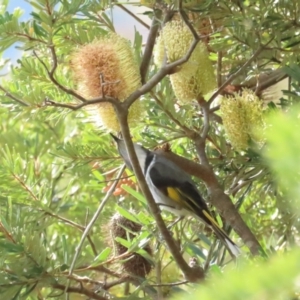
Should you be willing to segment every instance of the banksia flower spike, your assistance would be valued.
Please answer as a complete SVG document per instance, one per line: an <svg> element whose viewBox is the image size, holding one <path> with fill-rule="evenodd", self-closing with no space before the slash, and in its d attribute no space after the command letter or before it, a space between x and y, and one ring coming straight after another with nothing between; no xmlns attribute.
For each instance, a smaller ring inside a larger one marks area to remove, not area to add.
<svg viewBox="0 0 300 300"><path fill-rule="evenodd" d="M74 78L78 84L79 91L85 98L89 99L99 97L107 96L115 98L123 102L131 93L141 86L141 82L138 63L135 58L131 47L128 41L116 34L112 33L93 42L83 46L73 53L72 60L72 66ZM95 116L95 120L99 119L100 123L109 129L116 131L120 129L116 115L113 106L109 103L100 103L93 106L90 112ZM132 126L140 119L142 111L140 101L136 101L132 106L129 113L128 121Z"/></svg>
<svg viewBox="0 0 300 300"><path fill-rule="evenodd" d="M176 73L170 75L171 83L175 94L179 101L186 103L195 99L199 96L203 96L212 91L216 88L216 79L211 61L209 59L209 54L206 46L203 42L199 42L192 54L187 62L180 66ZM174 20L169 22L168 22L162 30L156 44L154 55L154 62L159 67L161 66L166 56L168 62L173 62L185 56L189 49L193 40L193 36L188 27L180 20Z"/></svg>
<svg viewBox="0 0 300 300"><path fill-rule="evenodd" d="M245 89L240 93L235 93L234 96L228 96L223 98L222 100L220 109L223 121L224 128L229 140L232 144L232 146L238 150L244 150L248 148L250 139L258 143L262 142L260 134L264 126L263 117L262 106L262 102L255 94L252 90Z"/></svg>
<svg viewBox="0 0 300 300"><path fill-rule="evenodd" d="M112 218L109 224L109 229L111 233L111 238L118 256L124 253L128 250L126 247L115 241L115 237L119 237L125 240L127 240L134 237L134 232L138 233L141 229L141 225L132 221L127 219L118 213L116 213ZM125 271L130 274L139 277L144 277L149 274L152 268L152 264L143 256L137 253L132 253L132 256L126 261L122 263L122 266ZM151 256L153 251L148 243L143 249L145 251Z"/></svg>

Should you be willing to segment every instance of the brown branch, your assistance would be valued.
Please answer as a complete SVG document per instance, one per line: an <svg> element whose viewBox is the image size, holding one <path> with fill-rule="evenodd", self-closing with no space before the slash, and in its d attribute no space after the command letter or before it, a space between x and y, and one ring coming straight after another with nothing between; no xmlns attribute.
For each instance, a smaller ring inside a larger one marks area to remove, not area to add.
<svg viewBox="0 0 300 300"><path fill-rule="evenodd" d="M99 272L108 274L109 275L115 277L120 278L124 275L119 273L118 273L115 271L113 271L103 266L92 266L87 269L90 270L91 270ZM87 270L84 268L80 269L77 269L73 270L77 273L78 272L84 272Z"/></svg>
<svg viewBox="0 0 300 300"><path fill-rule="evenodd" d="M60 103L47 99L45 99L44 104L46 106L60 107L64 108L68 108L74 111L79 109L85 106L95 104L107 102L113 104L117 102L117 99L110 97L107 96L103 97L98 97L90 100L86 100L86 101L80 104L70 103L72 104Z"/></svg>
<svg viewBox="0 0 300 300"><path fill-rule="evenodd" d="M102 300L108 300L108 298L106 298L97 294L92 291L85 288L81 285L79 286L81 287L68 287L64 285L58 283L52 284L52 286L55 289L61 290L66 292L67 293L75 293L85 295L89 298L91 299Z"/></svg>
<svg viewBox="0 0 300 300"><path fill-rule="evenodd" d="M101 281L96 280L88 277L86 276L80 276L73 274L70 276L68 276L66 277L77 282L81 283L85 282L83 283L89 283L97 285L103 286L104 283ZM59 277L60 277L58 273L56 276ZM64 277L66 276L61 276Z"/></svg>
<svg viewBox="0 0 300 300"><path fill-rule="evenodd" d="M262 249L256 238L239 214L231 200L228 195L225 194L223 188L219 183L215 174L208 160L205 149L206 143L206 136L208 132L209 128L209 107L210 103L204 101L198 102L201 105L204 116L204 128L201 136L197 136L194 140L195 145L198 156L201 164L207 168L206 172L209 174L209 181L205 181L206 186L208 190L210 197L210 202L217 208L220 213L224 218L233 228L237 232L244 242L248 247L253 255L257 255L261 253Z"/></svg>
<svg viewBox="0 0 300 300"><path fill-rule="evenodd" d="M127 120L128 110L126 110L121 105L116 107L116 112L121 128L122 134L134 171L139 183L139 185L146 199L149 206L151 212L155 219L157 227L158 227L171 253L179 268L181 269L187 280L193 282L204 279L204 274L201 269L194 269L189 267L189 266L183 258L178 247L167 228L160 214L160 211L154 200L146 182L140 166L138 162L137 158L131 138L130 132Z"/></svg>
<svg viewBox="0 0 300 300"><path fill-rule="evenodd" d="M202 96L197 99L197 101L198 103L202 109L203 115L203 127L201 135L201 137L203 140L204 143L206 139L210 128L210 117L209 119L210 114L209 107L209 103L205 101L203 97Z"/></svg>
<svg viewBox="0 0 300 300"><path fill-rule="evenodd" d="M152 22L148 36L142 60L140 67L140 69L141 81L143 85L146 81L146 77L149 67L152 56L154 46L156 38L159 28L159 21L162 15L161 10L154 10L154 14Z"/></svg>
<svg viewBox="0 0 300 300"><path fill-rule="evenodd" d="M65 218L61 216L55 214L51 212L45 211L45 214L57 219L78 229L84 232L85 228L85 227L72 221ZM88 234L87 238L90 244L94 255L97 256L98 254L98 252L95 245L92 240L90 235Z"/></svg>
<svg viewBox="0 0 300 300"><path fill-rule="evenodd" d="M271 39L268 43L259 47L244 65L243 65L234 73L220 86L216 92L212 95L208 101L209 104L211 104L214 100L226 87L228 85L244 71L258 56L265 48L265 46L269 44L273 39Z"/></svg>
<svg viewBox="0 0 300 300"><path fill-rule="evenodd" d="M17 180L26 192L31 196L33 200L38 201L40 200L35 196L35 195L32 190L28 187L24 181L20 179L20 177L14 174L12 174L13 178Z"/></svg>
<svg viewBox="0 0 300 300"><path fill-rule="evenodd" d="M183 157L177 155L171 152L165 152L161 150L155 150L157 152L171 160L186 172L191 175L199 178L204 181L210 195L209 201L212 205L216 207L219 212L238 234L249 248L253 256L261 253L262 249L256 238L247 226L237 211L229 196L225 194L223 189L219 183L216 176L213 171L210 165L203 165L187 159Z"/></svg>
<svg viewBox="0 0 300 300"><path fill-rule="evenodd" d="M192 34L194 38L194 40L199 40L199 36L197 32L193 26L192 26L186 13L183 9L182 6L182 0L179 0L179 13L184 22L189 29Z"/></svg>
<svg viewBox="0 0 300 300"><path fill-rule="evenodd" d="M199 35L197 38L198 39L194 39L190 46L190 47L185 55L181 58L171 63L163 65L159 71L147 82L140 88L138 89L134 92L123 102L125 107L123 108L129 108L132 104L135 101L141 96L147 93L156 85L167 75L173 72L179 66L188 61L190 57L197 45L200 39Z"/></svg>
<svg viewBox="0 0 300 300"><path fill-rule="evenodd" d="M160 287L167 286L171 287L176 286L187 284L190 282L186 280L184 281L176 282L172 283L156 284L152 284L149 286L156 287Z"/></svg>
<svg viewBox="0 0 300 300"><path fill-rule="evenodd" d="M97 210L93 216L89 223L86 227L83 233L80 241L77 247L76 246L76 251L69 269L69 275L72 275L73 271L74 270L76 261L78 257L81 252L82 247L85 240L85 239L89 233L94 224L101 213L106 203L110 197L113 193L114 190L118 183L118 181L115 181L111 186L108 191L104 198L100 204ZM116 178L120 178L123 172L124 172L125 166L120 169L120 170ZM70 282L68 281L67 287L68 287Z"/></svg>
<svg viewBox="0 0 300 300"><path fill-rule="evenodd" d="M122 9L124 11L128 14L138 22L148 29L150 30L150 26L144 22L144 21L139 18L133 13L124 6L121 4L116 3L115 5Z"/></svg>
<svg viewBox="0 0 300 300"><path fill-rule="evenodd" d="M2 232L6 239L15 244L16 244L16 242L11 233L8 231L7 230L4 226L2 222L0 220L0 232Z"/></svg>
<svg viewBox="0 0 300 300"><path fill-rule="evenodd" d="M218 52L217 65L217 84L219 88L222 84L222 60L223 56L222 51L220 51Z"/></svg>
<svg viewBox="0 0 300 300"><path fill-rule="evenodd" d="M187 173L193 176L197 177L206 182L206 181L210 182L211 179L208 172L208 168L200 164L188 159L178 155L170 151L166 152L161 149L159 149L154 151L164 156L175 163L176 164Z"/></svg>
<svg viewBox="0 0 300 300"><path fill-rule="evenodd" d="M108 290L113 287L120 284L127 282L129 282L133 279L132 278L131 276L124 276L116 280L109 282L103 284L102 289L104 290Z"/></svg>
<svg viewBox="0 0 300 300"><path fill-rule="evenodd" d="M187 136L193 136L195 133L196 132L190 129L184 125L175 117L174 117L172 113L164 108L163 102L156 96L154 92L151 91L150 93L152 97L163 110L168 117L179 127L185 132Z"/></svg>
<svg viewBox="0 0 300 300"><path fill-rule="evenodd" d="M9 98L10 98L23 106L30 106L22 100L19 99L6 90L3 86L0 85L0 90L2 90L5 94L4 96L8 97Z"/></svg>
<svg viewBox="0 0 300 300"><path fill-rule="evenodd" d="M48 69L48 68L42 59L40 59L40 58L34 50L33 53L34 55L43 66L47 73L51 81L60 89L66 93L73 96L82 102L84 102L87 100L73 90L66 87L61 84L55 79L54 75L57 65L57 59L55 51L54 46L50 46L50 50L52 55L53 64L51 70Z"/></svg>
<svg viewBox="0 0 300 300"><path fill-rule="evenodd" d="M267 77L261 80L263 81L259 82L259 86L257 89L254 85L249 87L250 88L254 90L256 90L256 94L259 95L265 90L270 87L287 78L288 78L288 76L282 69L278 69L273 72L273 73L266 76ZM260 78L257 79L260 80Z"/></svg>
<svg viewBox="0 0 300 300"><path fill-rule="evenodd" d="M47 42L40 39L34 38L27 34L21 33L9 33L10 36L14 35L24 37L26 37L28 40L33 41L44 44L47 44Z"/></svg>

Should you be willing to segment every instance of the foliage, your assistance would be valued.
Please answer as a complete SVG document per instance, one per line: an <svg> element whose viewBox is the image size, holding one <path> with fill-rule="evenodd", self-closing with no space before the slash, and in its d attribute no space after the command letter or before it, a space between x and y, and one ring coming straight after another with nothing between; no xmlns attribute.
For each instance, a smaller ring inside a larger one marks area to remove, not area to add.
<svg viewBox="0 0 300 300"><path fill-rule="evenodd" d="M80 47L115 30L110 12L116 8L126 9L127 3L104 1L31 0L32 11L28 21L20 21L22 10L7 11L8 1L3 1L0 11L0 55L15 45L24 52L15 65L10 66L9 74L1 77L0 92L0 151L0 291L2 299L110 299L151 299L190 294L191 300L198 296L204 299L298 299L298 250L289 250L299 243L298 197L299 193L299 97L300 69L297 65L299 58L299 4L297 0L261 1L184 1L183 8L195 33L203 35L218 81L218 91L193 101L182 104L175 95L168 77L163 78L138 100L144 106L145 116L131 132L135 142L140 142L147 148L161 148L186 158L190 161L203 163L193 136L206 133L205 154L222 188L230 197L242 217L270 258L252 258L242 236L232 232L231 236L243 250L241 266L236 266L208 228L191 218L186 218L169 228L186 261L200 266L208 277L208 283L196 290L198 285L186 282L179 267L171 255L132 173L119 170L122 163L106 128L96 126L85 108L73 109L87 100L81 96L71 68L72 53ZM263 104L266 126L266 143L262 146L249 138L247 150L239 151L232 146L225 133L220 112L220 97L240 93L243 88L252 89ZM158 18L159 25L173 13L173 18L180 18L178 2L140 2L146 5L144 14L151 18ZM114 248L109 223L116 213L137 224L138 231L123 226L127 234L116 241L126 249L121 255ZM152 271L145 278L124 272L121 265L137 255L151 265ZM271 98L264 98L264 91L288 75L291 83L280 100ZM79 250L78 246L93 215L113 187L116 186ZM213 194L208 182L195 177L195 181L204 198L210 201ZM138 62L144 61L141 37L137 31L132 45ZM146 84L160 71L151 60L145 80ZM219 223L230 233L232 228L228 226L227 219L212 208ZM165 221L169 226L176 219L172 214L162 212ZM138 20L139 16L134 10L138 2L128 6ZM7 59L1 59L0 68L8 67ZM76 250L81 255L74 261ZM118 171L122 180L116 181ZM161 19L156 11L162 11Z"/></svg>

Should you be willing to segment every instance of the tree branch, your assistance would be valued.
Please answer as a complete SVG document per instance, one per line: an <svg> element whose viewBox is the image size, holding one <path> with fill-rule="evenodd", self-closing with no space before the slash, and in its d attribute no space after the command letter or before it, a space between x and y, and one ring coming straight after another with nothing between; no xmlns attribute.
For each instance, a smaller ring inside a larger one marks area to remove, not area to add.
<svg viewBox="0 0 300 300"><path fill-rule="evenodd" d="M89 100L87 100L84 102L80 104L71 103L69 104L64 103L60 103L47 99L45 99L44 104L46 106L60 107L64 108L68 108L74 111L79 109L85 106L95 104L108 102L112 104L115 104L118 100L112 97L106 96L104 97L100 97Z"/></svg>
<svg viewBox="0 0 300 300"><path fill-rule="evenodd" d="M108 199L109 199L119 181L115 181L111 186L106 195L100 204L97 210L89 223L86 227L79 243L77 247L71 264L69 270L69 276L72 275L73 271L74 270L76 261L78 257L81 252L82 247L86 237L96 221L103 209ZM118 173L117 178L120 178L125 168L125 167L126 166L122 167ZM68 281L67 288L69 287L70 281Z"/></svg>
<svg viewBox="0 0 300 300"><path fill-rule="evenodd" d="M181 58L171 63L163 65L159 71L147 82L140 88L138 89L129 96L124 102L125 107L128 108L141 96L149 92L155 86L167 75L173 72L179 66L188 61L190 57L197 45L200 39L199 35L196 40L196 37L191 44L189 49L185 55Z"/></svg>
<svg viewBox="0 0 300 300"><path fill-rule="evenodd" d="M258 56L264 49L266 45L267 45L274 39L272 39L265 45L261 45L254 53L247 62L243 65L234 73L220 86L216 92L212 95L208 101L209 104L211 104L214 100L226 87L228 85L244 71Z"/></svg>
<svg viewBox="0 0 300 300"><path fill-rule="evenodd" d="M171 160L186 172L191 175L200 178L205 184L207 188L210 195L209 199L208 199L211 204L216 207L219 212L238 234L249 248L253 256L262 253L262 248L253 234L240 216L231 200L227 194L225 194L223 189L219 183L216 176L213 171L210 165L206 165L200 164L177 155L171 152L165 152L162 150L157 150L155 151Z"/></svg>
<svg viewBox="0 0 300 300"><path fill-rule="evenodd" d="M51 212L42 210L45 212L45 215L48 215L61 221L64 223L65 223L80 230L80 231L84 232L85 228L85 227L77 223L63 217ZM97 256L98 254L96 247L92 240L90 235L88 233L87 238L90 244L94 255Z"/></svg>
<svg viewBox="0 0 300 300"><path fill-rule="evenodd" d="M168 117L179 127L185 132L187 136L191 136L195 135L195 131L194 131L190 129L184 125L179 122L176 117L174 117L172 113L164 108L163 102L156 96L154 92L151 91L150 93L152 97L163 110Z"/></svg>
<svg viewBox="0 0 300 300"><path fill-rule="evenodd" d="M3 86L0 85L0 90L2 90L5 94L4 96L8 97L9 98L10 98L23 106L30 106L22 100L19 99L6 90Z"/></svg>
<svg viewBox="0 0 300 300"><path fill-rule="evenodd" d="M150 30L150 26L144 22L144 21L139 18L133 13L123 5L118 3L115 4L115 5L122 9L124 11L128 14L138 22L144 26L146 28Z"/></svg>
<svg viewBox="0 0 300 300"><path fill-rule="evenodd" d="M60 89L66 93L73 96L79 100L79 101L84 102L86 101L85 98L78 94L73 90L66 87L62 85L55 79L54 74L57 67L57 59L55 51L53 44L52 46L49 46L52 56L53 64L51 70L48 69L48 68L42 59L40 59L40 58L34 50L33 52L34 56L38 59L38 61L42 64L46 71L51 81Z"/></svg>
<svg viewBox="0 0 300 300"><path fill-rule="evenodd" d="M154 10L154 14L152 22L148 36L142 60L140 67L140 69L141 81L143 85L146 81L146 77L149 67L156 38L159 28L159 21L162 15L162 14L161 10Z"/></svg>
<svg viewBox="0 0 300 300"><path fill-rule="evenodd" d="M131 138L127 120L128 110L124 108L123 104L116 106L116 111L121 128L122 134L134 171L139 183L139 185L146 199L149 206L150 210L154 217L158 228L164 239L168 247L168 248L177 264L185 276L187 280L193 282L204 279L204 274L202 269L196 269L190 268L183 258L177 246L165 225L165 224L160 214L160 211L154 200L146 182L143 174L139 164L137 158Z"/></svg>
<svg viewBox="0 0 300 300"><path fill-rule="evenodd" d="M103 297L97 294L90 290L85 288L81 285L79 286L81 287L70 287L57 283L53 284L52 285L52 286L54 289L58 289L66 292L67 293L75 293L85 295L91 299L102 300L108 300L108 298Z"/></svg>

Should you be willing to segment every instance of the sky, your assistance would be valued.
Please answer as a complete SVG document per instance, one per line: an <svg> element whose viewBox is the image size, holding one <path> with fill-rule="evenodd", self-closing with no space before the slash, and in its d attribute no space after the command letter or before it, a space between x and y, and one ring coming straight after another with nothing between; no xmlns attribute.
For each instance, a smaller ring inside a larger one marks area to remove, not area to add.
<svg viewBox="0 0 300 300"><path fill-rule="evenodd" d="M141 33L145 42L148 33L148 29L146 28L125 12L119 7L114 7L113 12L113 19L116 32L125 37L131 40L135 37L134 36L135 29ZM32 10L32 8L30 4L24 0L9 0L8 9L9 12L13 12L15 8L20 7L24 12L20 20L22 21L26 21L30 18L30 14ZM11 63L15 63L17 59L22 56L22 51L16 48L17 45L13 45L13 46L6 50L3 55L3 58L7 59L7 58L11 59ZM125 6L132 12L136 14L146 23L150 25L150 19L146 16L142 14L145 8L129 5ZM0 0L0 5L2 1Z"/></svg>

